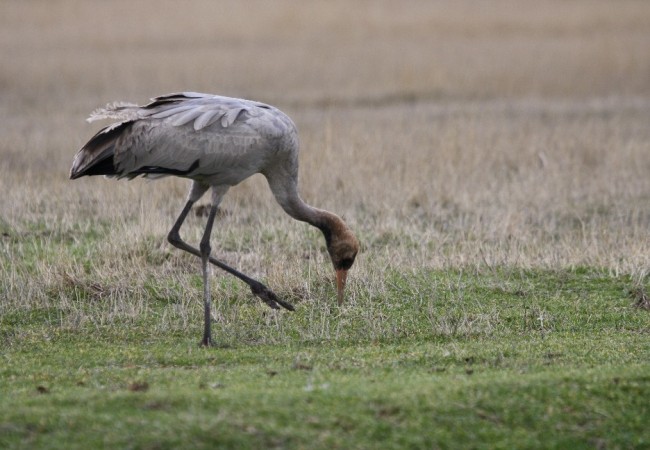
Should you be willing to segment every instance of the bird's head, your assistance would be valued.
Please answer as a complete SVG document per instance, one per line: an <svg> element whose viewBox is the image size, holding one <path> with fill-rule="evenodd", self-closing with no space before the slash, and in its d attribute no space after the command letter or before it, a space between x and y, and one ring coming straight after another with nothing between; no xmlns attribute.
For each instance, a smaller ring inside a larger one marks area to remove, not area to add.
<svg viewBox="0 0 650 450"><path fill-rule="evenodd" d="M352 267L360 247L358 240L348 226L336 215L330 214L324 225L321 228L326 240L327 249L336 272L337 284L337 297L339 305L343 303L344 295L344 291L348 270Z"/></svg>

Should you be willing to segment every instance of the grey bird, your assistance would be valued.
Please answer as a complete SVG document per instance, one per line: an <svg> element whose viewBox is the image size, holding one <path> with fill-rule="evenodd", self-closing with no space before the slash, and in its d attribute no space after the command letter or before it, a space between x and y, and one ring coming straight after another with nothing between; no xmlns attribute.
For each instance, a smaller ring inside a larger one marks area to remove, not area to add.
<svg viewBox="0 0 650 450"><path fill-rule="evenodd" d="M208 277L208 261L245 282L254 294L272 308L294 310L292 305L280 299L266 286L211 256L210 237L219 204L230 187L257 173L264 175L276 200L291 217L317 227L324 235L328 252L336 272L338 304L343 302L347 272L353 264L359 249L359 241L341 218L335 214L309 206L300 197L297 189L299 141L296 126L288 116L275 107L260 102L192 92L182 92L157 97L144 106L126 103L115 103L94 111L87 121L111 119L115 122L99 131L75 155L70 174L71 179L95 175L131 179L140 175L146 178L177 176L192 180L187 201L168 235L168 241L176 247L201 258L204 292L204 329L202 345L212 345L211 326L211 301ZM212 187L212 202L205 230L198 249L181 240L179 231L193 204Z"/></svg>

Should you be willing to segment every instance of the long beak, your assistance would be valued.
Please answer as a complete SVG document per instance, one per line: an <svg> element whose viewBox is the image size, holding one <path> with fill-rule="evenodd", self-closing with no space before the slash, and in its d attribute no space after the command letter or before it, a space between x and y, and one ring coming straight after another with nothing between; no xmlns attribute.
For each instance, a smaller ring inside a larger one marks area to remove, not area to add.
<svg viewBox="0 0 650 450"><path fill-rule="evenodd" d="M337 286L337 295L338 305L342 305L344 298L344 292L347 276L348 271L343 269L338 269L340 270L336 270Z"/></svg>

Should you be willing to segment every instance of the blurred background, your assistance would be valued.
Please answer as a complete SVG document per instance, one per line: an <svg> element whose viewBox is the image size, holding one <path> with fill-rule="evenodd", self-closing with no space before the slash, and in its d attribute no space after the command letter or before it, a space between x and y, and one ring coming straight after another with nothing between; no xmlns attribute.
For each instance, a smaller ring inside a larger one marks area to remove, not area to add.
<svg viewBox="0 0 650 450"><path fill-rule="evenodd" d="M273 104L291 115L302 134L301 191L310 203L342 213L359 233L369 258L386 266L453 266L484 263L527 266L594 265L631 272L647 271L650 176L650 2L639 0L476 1L456 0L386 2L382 1L125 1L1 1L0 6L0 187L5 193L0 202L0 216L6 233L23 231L37 225L65 232L80 224L113 223L119 235L150 235L161 241L182 204L188 182L170 179L153 184L90 179L68 182L67 175L74 153L99 127L83 123L90 111L114 100L144 103L158 94L188 90L249 98ZM259 236L259 227L290 233L287 248L321 240L288 219L273 201L263 179L255 177L232 191L223 208L235 213L223 225L237 233ZM233 245L240 251L261 240L255 237ZM239 261L259 269L259 259Z"/></svg>
<svg viewBox="0 0 650 450"><path fill-rule="evenodd" d="M154 93L190 89L253 97L287 105L422 100L496 98L524 96L572 97L648 94L650 64L647 51L650 8L643 0L604 1L592 0L552 1L406 1L401 3L366 1L344 2L184 1L60 1L3 2L1 7L3 69L1 82L3 103L69 103L77 97L92 105L113 98L146 99Z"/></svg>

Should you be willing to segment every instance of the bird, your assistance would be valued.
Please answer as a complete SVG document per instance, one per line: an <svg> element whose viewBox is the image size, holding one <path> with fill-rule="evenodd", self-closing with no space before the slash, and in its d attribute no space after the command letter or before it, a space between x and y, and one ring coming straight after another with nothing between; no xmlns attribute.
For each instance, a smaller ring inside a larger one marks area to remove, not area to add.
<svg viewBox="0 0 650 450"><path fill-rule="evenodd" d="M277 202L291 218L313 225L323 233L328 254L336 272L337 300L340 306L343 302L347 275L359 251L360 244L352 230L338 215L309 205L302 200L298 190L299 140L296 125L287 115L274 106L255 101L195 92L180 92L154 97L145 105L117 101L90 113L89 122L110 119L112 123L98 131L75 155L70 172L70 179L100 175L111 178L130 179L140 176L150 179L173 176L189 179L191 183L186 202L166 238L173 246L200 258L203 282L204 329L201 344L205 346L213 345L211 329L211 296L208 278L208 262L238 278L249 286L253 294L274 309L294 310L293 305L282 300L265 285L212 256L210 237L219 205L229 188L258 173L264 175ZM180 235L180 229L192 207L210 189L211 204L204 232L197 248L185 242Z"/></svg>

